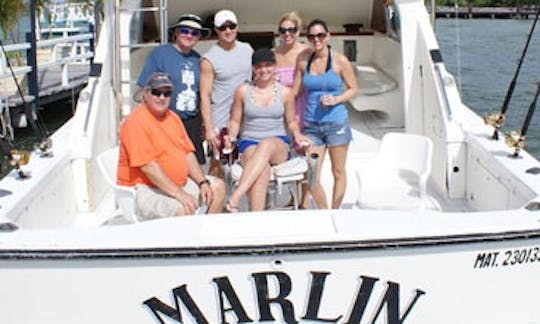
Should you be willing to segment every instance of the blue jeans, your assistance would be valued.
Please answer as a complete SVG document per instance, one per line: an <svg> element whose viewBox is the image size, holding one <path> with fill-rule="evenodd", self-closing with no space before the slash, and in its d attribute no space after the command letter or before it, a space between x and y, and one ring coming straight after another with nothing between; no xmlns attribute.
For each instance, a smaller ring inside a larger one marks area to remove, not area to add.
<svg viewBox="0 0 540 324"><path fill-rule="evenodd" d="M344 121L323 122L305 121L304 126L304 134L310 138L313 146L317 147L320 146L338 146L348 144L352 139L352 132L348 120L342 120Z"/></svg>

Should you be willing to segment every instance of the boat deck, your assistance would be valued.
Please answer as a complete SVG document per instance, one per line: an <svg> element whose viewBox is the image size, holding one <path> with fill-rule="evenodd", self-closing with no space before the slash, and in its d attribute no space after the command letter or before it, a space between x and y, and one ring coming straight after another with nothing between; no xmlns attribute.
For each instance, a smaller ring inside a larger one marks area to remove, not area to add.
<svg viewBox="0 0 540 324"><path fill-rule="evenodd" d="M356 111L350 107L350 113L349 117L353 134L353 140L349 148L347 165L348 181L348 187L341 209L353 209L358 207L355 204L356 196L358 192L358 185L355 176L355 170L363 165L370 159L374 157L379 148L383 136L389 132L404 132L404 127L385 127L386 116L383 112L375 111ZM105 199L97 206L96 211L97 218L91 217L87 214L81 215L77 219L77 226L86 226L89 222L93 223L96 222L111 225L125 224L126 222L114 208L113 192L110 189L110 194L107 194ZM464 199L448 199L444 197L430 186L428 186L429 202L426 208L432 211L451 212L469 212L473 211ZM279 208L288 208L284 207L288 202L290 197L288 191L284 190L284 192L277 200ZM330 162L328 156L326 156L323 172L323 179L331 179L330 172ZM331 195L332 185L331 181L323 184L327 193L328 199ZM240 206L240 211L248 211L247 199L242 199ZM310 208L316 208L312 202ZM207 164L204 169L207 170ZM325 172L328 176L324 176Z"/></svg>

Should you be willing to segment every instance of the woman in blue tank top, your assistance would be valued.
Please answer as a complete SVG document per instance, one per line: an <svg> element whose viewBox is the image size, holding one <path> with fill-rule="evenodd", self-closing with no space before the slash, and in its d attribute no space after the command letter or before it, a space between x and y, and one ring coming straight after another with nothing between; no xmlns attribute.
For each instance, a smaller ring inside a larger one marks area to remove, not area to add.
<svg viewBox="0 0 540 324"><path fill-rule="evenodd" d="M301 133L295 115L294 98L291 89L280 84L275 78L275 54L269 49L259 49L252 55L253 83L240 85L235 92L229 125L229 134L232 139L239 137L238 146L242 164L243 170L239 183L226 205L226 210L230 212L236 212L239 201L243 195L248 194L250 210L263 210L266 204L266 193L270 177L271 165L282 163L287 160L290 141L284 126L287 125L297 144L302 145L311 141Z"/></svg>
<svg viewBox="0 0 540 324"><path fill-rule="evenodd" d="M345 103L357 93L357 81L350 62L343 54L331 51L327 43L330 36L327 25L323 20L315 19L308 24L307 31L307 38L314 50L310 53L306 53L299 58L293 89L293 93L297 94L302 87L307 95L307 102L305 115L304 134L310 138L312 145L308 154L317 153L319 157L315 187L310 191L319 208L328 208L326 195L320 181L320 175L325 155L328 150L332 167L332 172L334 180L331 208L339 208L342 202L346 187L346 179L345 164L347 156L348 147L352 137Z"/></svg>

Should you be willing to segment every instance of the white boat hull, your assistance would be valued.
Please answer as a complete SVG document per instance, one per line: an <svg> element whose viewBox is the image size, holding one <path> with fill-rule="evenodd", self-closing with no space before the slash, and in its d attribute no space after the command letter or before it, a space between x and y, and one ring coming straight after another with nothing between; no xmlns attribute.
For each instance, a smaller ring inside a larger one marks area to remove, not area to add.
<svg viewBox="0 0 540 324"><path fill-rule="evenodd" d="M492 237L480 235L397 240L336 242L263 246L137 249L22 252L2 253L0 276L2 289L5 293L0 296L2 323L224 323L268 321L282 323L331 321L341 323L532 323L540 320L537 302L540 280L536 280L540 263L540 232L509 233Z"/></svg>

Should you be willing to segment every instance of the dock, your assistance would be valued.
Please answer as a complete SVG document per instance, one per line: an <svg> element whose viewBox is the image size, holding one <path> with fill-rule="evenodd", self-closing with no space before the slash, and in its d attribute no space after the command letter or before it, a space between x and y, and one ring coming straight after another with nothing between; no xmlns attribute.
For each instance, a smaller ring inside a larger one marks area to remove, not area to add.
<svg viewBox="0 0 540 324"><path fill-rule="evenodd" d="M71 63L64 66L54 66L42 68L38 67L38 93L40 105L44 105L71 97L79 93L87 83L90 69L90 63ZM7 77L0 79L0 98L3 102L3 104L11 108L16 108L20 106L25 102L32 102L36 97L28 92L27 76L17 79L24 98L24 102L12 77Z"/></svg>
<svg viewBox="0 0 540 324"><path fill-rule="evenodd" d="M72 28L58 28L53 31L58 36L36 42L36 65L32 67L30 58L33 50L29 42L17 44L4 45L0 55L0 110L10 109L11 123L13 127L23 127L27 125L24 114L19 113L24 109L23 104L35 102L36 95L40 106L68 98L74 99L86 84L89 77L91 64L93 60L94 36L93 30L79 33L72 33ZM17 63L15 53L24 54L26 58L23 64ZM37 85L31 81L35 70L37 74Z"/></svg>
<svg viewBox="0 0 540 324"><path fill-rule="evenodd" d="M49 7L53 14L49 26L39 28L38 34L28 32L24 43L10 44L3 44L0 53L0 124L5 125L9 124L14 127L27 127L26 117L23 112L25 103L36 103L40 106L66 99L75 100L88 81L90 70L94 55L94 45L95 31L92 13L79 4L64 4L62 5L53 5ZM40 39L35 41L34 36Z"/></svg>
<svg viewBox="0 0 540 324"><path fill-rule="evenodd" d="M453 18L478 19L534 19L538 9L536 6L506 7L461 7L441 6L437 6L436 11L436 18Z"/></svg>

